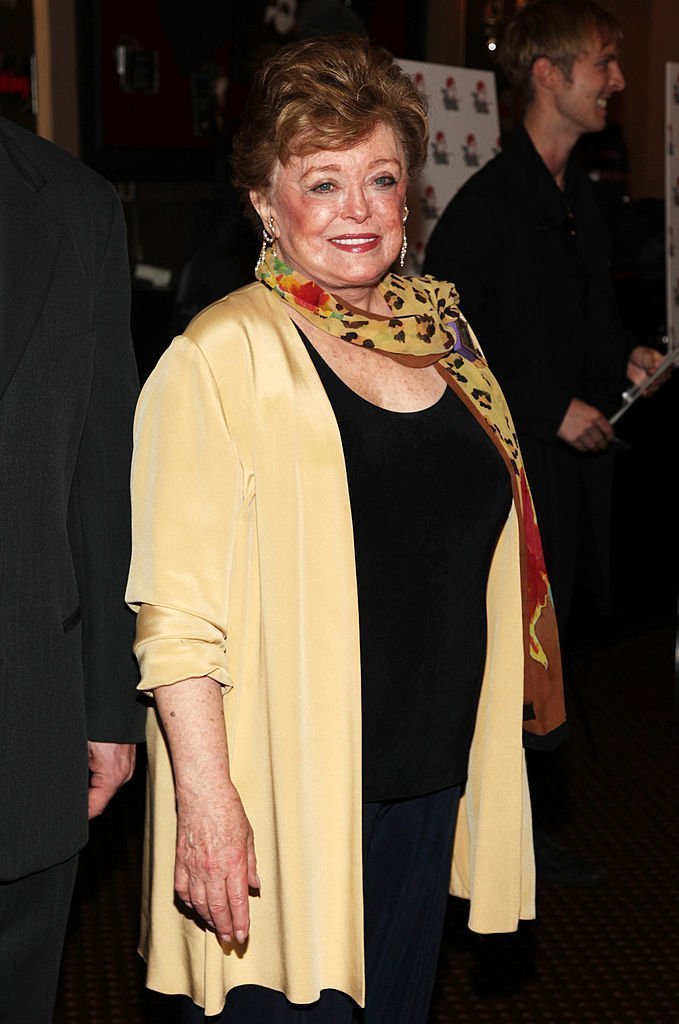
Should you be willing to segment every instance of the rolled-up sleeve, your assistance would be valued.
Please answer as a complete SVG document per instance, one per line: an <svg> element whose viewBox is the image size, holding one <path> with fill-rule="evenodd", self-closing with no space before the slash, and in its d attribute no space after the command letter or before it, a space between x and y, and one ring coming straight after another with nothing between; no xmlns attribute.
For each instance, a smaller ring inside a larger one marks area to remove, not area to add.
<svg viewBox="0 0 679 1024"><path fill-rule="evenodd" d="M216 381L200 347L183 336L173 341L144 387L136 413L132 478L132 557L126 600L137 614L135 650L141 673L140 689L148 691L191 677L211 676L227 688L233 685L227 669L228 608L234 539L243 493L243 473L231 437Z"/></svg>

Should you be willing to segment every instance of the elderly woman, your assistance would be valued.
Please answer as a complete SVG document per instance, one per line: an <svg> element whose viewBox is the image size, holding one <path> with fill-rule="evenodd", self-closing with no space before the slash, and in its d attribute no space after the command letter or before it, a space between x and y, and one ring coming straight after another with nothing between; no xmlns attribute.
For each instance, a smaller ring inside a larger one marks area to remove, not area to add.
<svg viewBox="0 0 679 1024"><path fill-rule="evenodd" d="M264 226L256 281L200 313L166 352L145 388L138 410L133 488L135 545L127 599L138 612L137 652L144 689L156 696L148 733L150 784L142 945L152 989L185 995L185 1021L216 1015L223 1022L414 1024L427 1019L448 890L471 899L470 927L482 932L510 931L533 912L533 867L522 749L522 724L537 741L553 735L563 720L553 613L532 506L509 414L449 284L389 273L405 246L406 189L426 158L427 117L421 96L390 56L356 37L293 44L267 62L254 86L235 151L236 178Z"/></svg>

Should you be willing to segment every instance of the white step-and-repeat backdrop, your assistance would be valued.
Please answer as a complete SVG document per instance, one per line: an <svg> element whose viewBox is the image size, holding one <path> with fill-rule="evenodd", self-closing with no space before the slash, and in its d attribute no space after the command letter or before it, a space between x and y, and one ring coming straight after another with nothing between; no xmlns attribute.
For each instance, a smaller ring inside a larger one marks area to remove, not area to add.
<svg viewBox="0 0 679 1024"><path fill-rule="evenodd" d="M466 180L500 150L499 121L495 80L492 72L427 63L402 60L400 64L413 78L417 87L428 97L430 121L430 146L428 162L419 180L412 188L408 201L410 212L407 224L409 245L404 274L420 275L426 242L436 221L452 197Z"/></svg>

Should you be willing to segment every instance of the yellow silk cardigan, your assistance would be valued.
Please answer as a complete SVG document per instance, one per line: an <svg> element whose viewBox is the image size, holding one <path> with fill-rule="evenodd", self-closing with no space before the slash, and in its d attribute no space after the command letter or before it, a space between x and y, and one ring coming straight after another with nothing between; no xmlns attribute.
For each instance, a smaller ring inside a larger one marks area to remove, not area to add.
<svg viewBox="0 0 679 1024"><path fill-rule="evenodd" d="M359 632L352 526L344 460L337 424L322 385L282 301L261 284L251 284L203 311L171 345L144 387L136 415L133 472L133 556L126 600L138 613L136 651L146 692L188 677L212 676L222 684L232 775L254 830L262 895L251 899L251 932L246 948L226 947L178 906L173 890L176 820L171 761L153 708L148 716L148 807L140 952L148 962L148 986L165 993L187 993L211 1015L219 1012L231 987L252 983L283 991L293 1002L314 1002L323 988L335 988L364 1004L361 820L361 722ZM488 583L488 650L466 786L459 813L450 891L470 899L470 928L480 932L508 932L534 913L534 875L529 804L522 747L523 652L518 523L513 506L496 546Z"/></svg>

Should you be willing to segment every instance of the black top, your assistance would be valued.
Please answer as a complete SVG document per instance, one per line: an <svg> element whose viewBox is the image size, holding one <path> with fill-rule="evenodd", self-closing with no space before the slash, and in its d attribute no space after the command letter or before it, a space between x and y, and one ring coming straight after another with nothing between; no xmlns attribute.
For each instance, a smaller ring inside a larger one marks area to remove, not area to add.
<svg viewBox="0 0 679 1024"><path fill-rule="evenodd" d="M449 387L433 407L414 413L389 412L360 397L341 381L308 342L304 339L337 418L344 451L353 523L357 572L361 649L363 735L363 791L366 802L419 796L464 781L485 655L486 639L485 593L489 566L496 540L510 507L511 489L507 469L489 437Z"/></svg>

